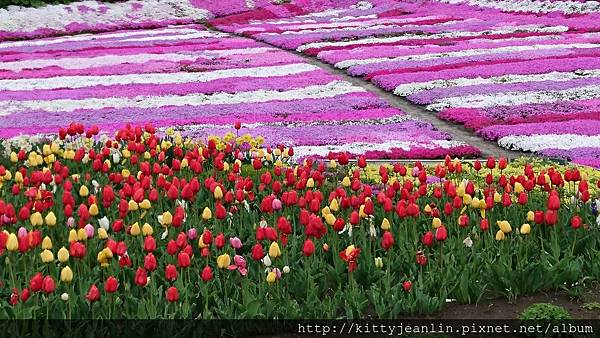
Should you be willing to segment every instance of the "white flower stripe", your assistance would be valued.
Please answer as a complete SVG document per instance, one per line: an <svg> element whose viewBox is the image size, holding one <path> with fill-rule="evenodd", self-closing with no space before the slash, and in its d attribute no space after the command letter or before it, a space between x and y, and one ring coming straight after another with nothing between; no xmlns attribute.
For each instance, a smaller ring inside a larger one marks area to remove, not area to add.
<svg viewBox="0 0 600 338"><path fill-rule="evenodd" d="M456 141L438 140L434 140L422 142L416 141L404 141L397 140L381 143L366 143L360 142L337 145L305 146L295 146L294 149L296 155L300 157L309 156L327 156L331 152L348 152L354 154L363 154L368 151L381 151L388 152L394 149L402 149L406 151L416 148L435 149L439 148L448 149L459 146L463 146L466 144Z"/></svg>
<svg viewBox="0 0 600 338"><path fill-rule="evenodd" d="M503 147L510 149L529 151L535 152L547 149L562 149L564 150L589 147L593 145L600 145L600 135L587 136L587 135L570 134L547 134L541 135L537 134L531 135L512 135L503 137L498 140L498 144Z"/></svg>
<svg viewBox="0 0 600 338"><path fill-rule="evenodd" d="M441 99L425 107L429 110L439 111L445 108L457 107L468 108L486 108L496 106L512 106L526 104L532 104L547 103L563 101L592 99L600 97L600 86L593 86L577 87L563 90L545 91L532 91L497 93L488 95L482 94L472 95L468 95L461 97L454 97Z"/></svg>
<svg viewBox="0 0 600 338"><path fill-rule="evenodd" d="M125 2L109 3L102 3L94 1L83 1L72 3L68 5L50 5L37 8L25 8L15 6L0 10L0 31L17 32L31 32L41 28L57 30L64 30L67 25L75 23L86 24L91 26L124 23L147 22L151 20L160 21L180 19L190 19L199 20L208 18L211 14L206 10L195 7L187 0L146 0L142 1L130 0ZM79 7L86 8L83 12Z"/></svg>
<svg viewBox="0 0 600 338"><path fill-rule="evenodd" d="M242 77L249 77L264 78L289 75L302 73L320 69L319 67L304 63L259 67L251 68L236 68L204 72L151 73L118 75L96 76L64 76L45 78L29 78L13 80L0 80L0 90L8 90L12 91L21 90L43 90L65 88L81 88L95 86L101 86L139 84L172 84L196 82L205 82L227 78Z"/></svg>
<svg viewBox="0 0 600 338"><path fill-rule="evenodd" d="M578 43L576 44L555 44L512 46L499 47L495 48L477 49L467 49L460 51L446 52L423 54L415 54L389 58L383 57L378 58L360 59L345 60L335 64L335 68L345 69L353 66L362 65L385 62L404 61L423 61L435 59L458 57L463 57L483 55L516 52L543 50L572 49L582 49L599 48L600 44L594 43Z"/></svg>
<svg viewBox="0 0 600 338"><path fill-rule="evenodd" d="M210 58L218 58L226 56L234 55L257 54L277 50L270 47L258 47L254 48L227 49L221 50L206 50L183 52L179 53L149 54L111 55L106 55L90 57L70 57L60 58L38 59L7 62L0 62L0 70L5 70L20 71L24 69L37 69L46 67L57 66L66 69L85 69L95 67L118 65L127 63L130 64L139 64L151 61L170 61L174 62L185 61L193 61L203 57Z"/></svg>
<svg viewBox="0 0 600 338"><path fill-rule="evenodd" d="M390 18L384 18L373 20L368 20L344 22L314 23L308 23L288 25L286 26L282 25L276 27L281 30L295 30L318 29L334 28L355 27L363 27L363 26L400 23L409 23L419 21L446 18L441 16L424 16L422 17L416 17L404 19ZM249 31L255 31L261 27L255 27L249 26L247 27L240 28L235 31L237 33L243 33ZM270 26L273 22L262 22L263 25Z"/></svg>
<svg viewBox="0 0 600 338"><path fill-rule="evenodd" d="M123 32L96 34L82 34L57 38L43 39L28 40L8 42L0 42L0 49L9 48L43 46L62 43L77 42L83 42L98 41L108 39L112 39L129 38L139 36L163 35L167 36L175 34L189 34L198 32L203 30L199 27L195 28L187 28L190 26L184 26L180 27L174 26L163 28L164 29L144 30L137 31L135 30Z"/></svg>
<svg viewBox="0 0 600 338"><path fill-rule="evenodd" d="M420 34L406 34L401 36L381 38L369 38L357 39L349 41L329 42L321 42L309 43L302 45L297 48L298 53L309 49L329 47L338 47L367 44L371 44L390 43L411 40L423 40L447 38L486 36L492 34L508 34L518 32L547 33L558 33L567 31L569 27L563 26L556 26L544 27L537 25L526 25L522 26L508 26L498 29L479 31L460 31L440 33L426 35Z"/></svg>
<svg viewBox="0 0 600 338"><path fill-rule="evenodd" d="M504 84L549 81L567 81L585 78L600 77L600 69L594 69L592 70L579 70L572 72L553 72L540 74L518 75L504 75L495 77L485 78L478 77L476 78L457 78L449 80L436 80L425 82L419 82L403 84L396 87L393 93L400 96L407 96L422 91L440 88L462 87L478 85L495 84Z"/></svg>
<svg viewBox="0 0 600 338"><path fill-rule="evenodd" d="M351 82L341 81L333 81L325 85L314 85L282 92L275 90L259 90L232 94L228 93L219 93L211 95L197 93L186 95L140 96L130 98L124 97L102 98L91 98L78 100L64 99L45 101L32 100L28 101L0 101L0 116L15 113L37 110L52 112L66 112L78 110L90 110L108 108L115 108L115 109L132 107L139 108L155 108L169 106L200 106L207 105L253 103L273 101L287 101L309 99L328 98L350 93L367 92L362 87L354 86Z"/></svg>
<svg viewBox="0 0 600 338"><path fill-rule="evenodd" d="M600 12L600 2L596 1L573 1L521 0L515 1L507 0L437 0L439 1L452 4L458 4L465 3L474 6L492 8L510 12L530 12L539 13L562 12L568 14L580 13L580 14Z"/></svg>

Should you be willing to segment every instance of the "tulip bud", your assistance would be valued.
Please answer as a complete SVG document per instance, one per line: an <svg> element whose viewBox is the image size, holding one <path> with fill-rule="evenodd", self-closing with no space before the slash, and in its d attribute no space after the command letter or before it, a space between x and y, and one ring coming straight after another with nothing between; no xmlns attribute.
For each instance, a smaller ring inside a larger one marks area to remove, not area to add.
<svg viewBox="0 0 600 338"><path fill-rule="evenodd" d="M149 210L151 207L151 203L148 199L141 200L143 201L139 203L139 207L144 210Z"/></svg>
<svg viewBox="0 0 600 338"><path fill-rule="evenodd" d="M375 266L378 268L383 268L383 261L381 257L376 257L375 260Z"/></svg>
<svg viewBox="0 0 600 338"><path fill-rule="evenodd" d="M495 236L495 238L497 241L501 241L505 239L505 234L502 230L498 230Z"/></svg>
<svg viewBox="0 0 600 338"><path fill-rule="evenodd" d="M225 269L229 267L231 260L230 256L227 254L223 254L217 257L217 264L218 268L223 269Z"/></svg>
<svg viewBox="0 0 600 338"><path fill-rule="evenodd" d="M520 229L520 233L525 235L529 234L531 230L531 226L528 224L526 223L522 225Z"/></svg>
<svg viewBox="0 0 600 338"><path fill-rule="evenodd" d="M141 230L138 223L136 222L131 226L130 233L133 236L138 236L141 232Z"/></svg>
<svg viewBox="0 0 600 338"><path fill-rule="evenodd" d="M432 224L433 228L436 229L440 227L441 225L442 227L442 223L440 219L440 218L435 217L434 219L433 217Z"/></svg>
<svg viewBox="0 0 600 338"><path fill-rule="evenodd" d="M272 242L269 248L269 256L272 258L276 258L280 256L281 256L281 252L279 246L277 242Z"/></svg>
<svg viewBox="0 0 600 338"><path fill-rule="evenodd" d="M42 242L42 249L52 249L52 242L50 238L51 237L45 236Z"/></svg>
<svg viewBox="0 0 600 338"><path fill-rule="evenodd" d="M70 267L69 266L65 266L61 271L60 276L60 280L65 283L70 283L73 279L73 273Z"/></svg>
<svg viewBox="0 0 600 338"><path fill-rule="evenodd" d="M59 262L64 263L68 261L69 259L69 252L65 247L61 247L58 252L57 254Z"/></svg>
<svg viewBox="0 0 600 338"><path fill-rule="evenodd" d="M212 212L210 208L206 207L205 207L202 213L202 219L206 221L210 220L212 217Z"/></svg>
<svg viewBox="0 0 600 338"><path fill-rule="evenodd" d="M382 230L387 231L391 229L391 226L389 220L386 218L384 218L382 222L381 227Z"/></svg>
<svg viewBox="0 0 600 338"><path fill-rule="evenodd" d="M502 232L506 234L511 232L512 230L511 226L509 222L504 220L505 221L497 221L497 224Z"/></svg>
<svg viewBox="0 0 600 338"><path fill-rule="evenodd" d="M49 250L43 250L40 254L40 256L42 260L42 262L46 263L50 263L54 261L54 257L53 253Z"/></svg>
<svg viewBox="0 0 600 338"><path fill-rule="evenodd" d="M50 226L55 226L57 221L57 218L53 212L49 212L46 216L44 220L47 225Z"/></svg>

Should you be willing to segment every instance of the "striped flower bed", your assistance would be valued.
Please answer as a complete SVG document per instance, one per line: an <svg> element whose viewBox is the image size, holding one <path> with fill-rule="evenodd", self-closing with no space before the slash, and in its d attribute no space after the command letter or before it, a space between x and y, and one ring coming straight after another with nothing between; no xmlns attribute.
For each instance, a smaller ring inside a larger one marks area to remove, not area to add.
<svg viewBox="0 0 600 338"><path fill-rule="evenodd" d="M363 77L381 87L439 114L441 118L464 124L487 139L498 141L501 146L569 159L575 162L597 166L600 161L600 128L597 128L600 114L600 14L597 5L574 1L535 2L527 1L449 1L443 2L412 3L385 1L372 2L371 6L349 7L278 19L216 20L218 28L314 56L345 71L350 75Z"/></svg>
<svg viewBox="0 0 600 338"><path fill-rule="evenodd" d="M139 124L152 123L159 127L177 126L185 135L204 137L210 134L222 135L232 131L234 122L241 121L244 127L240 132L264 136L266 144L275 145L280 143L296 147L296 154L325 156L330 152L349 151L353 155L365 153L372 158L430 158L477 155L479 151L474 147L450 140L449 136L433 129L431 125L416 120L369 92L304 61L291 53L259 43L254 40L206 30L201 25L182 25L149 30L122 31L90 35L82 35L0 43L0 138L10 138L23 134L51 133L70 121L100 126L105 130L113 130L128 122Z"/></svg>

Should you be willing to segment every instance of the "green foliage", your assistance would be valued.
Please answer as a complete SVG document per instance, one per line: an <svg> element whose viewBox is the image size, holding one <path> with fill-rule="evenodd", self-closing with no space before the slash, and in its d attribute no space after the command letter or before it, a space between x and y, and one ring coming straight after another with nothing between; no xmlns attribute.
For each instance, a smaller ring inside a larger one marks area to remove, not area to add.
<svg viewBox="0 0 600 338"><path fill-rule="evenodd" d="M555 320L567 320L571 319L569 312L562 307L557 306L547 303L537 303L530 306L522 312L519 318L522 320L542 320L546 321Z"/></svg>

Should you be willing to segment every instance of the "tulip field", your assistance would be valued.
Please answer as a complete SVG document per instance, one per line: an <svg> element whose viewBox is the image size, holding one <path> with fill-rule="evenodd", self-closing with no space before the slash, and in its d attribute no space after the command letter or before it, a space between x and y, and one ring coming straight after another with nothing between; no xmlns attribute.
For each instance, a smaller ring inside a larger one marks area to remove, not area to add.
<svg viewBox="0 0 600 338"><path fill-rule="evenodd" d="M204 0L130 1L116 2L85 1L34 8L10 6L0 10L0 319L386 319L433 316L449 306L501 299L513 303L524 296L591 287L600 280L600 53L600 7L596 2L451 0L430 1ZM531 151L530 157L518 159L490 153L489 149Z"/></svg>

